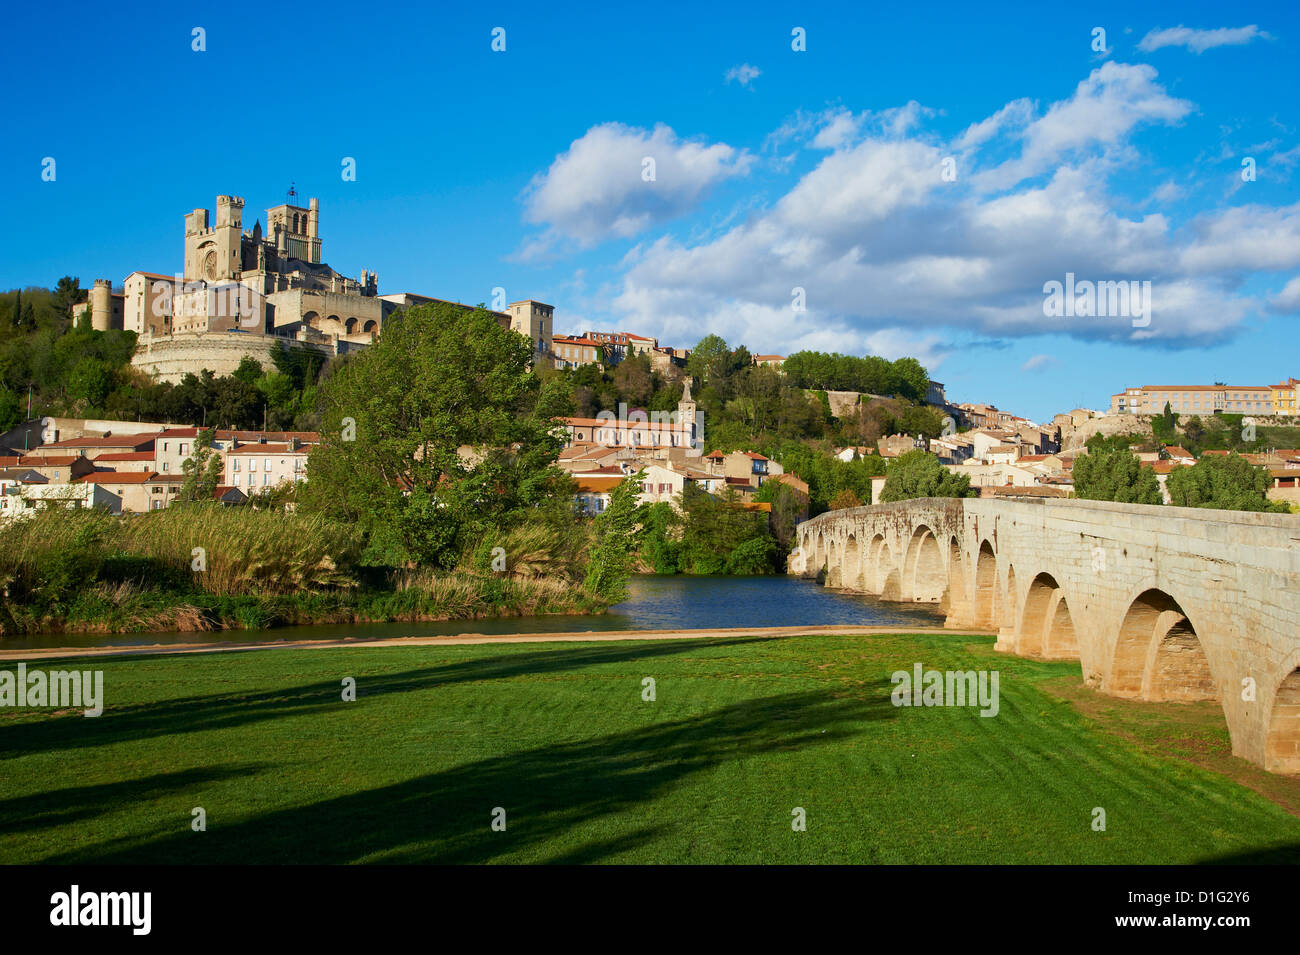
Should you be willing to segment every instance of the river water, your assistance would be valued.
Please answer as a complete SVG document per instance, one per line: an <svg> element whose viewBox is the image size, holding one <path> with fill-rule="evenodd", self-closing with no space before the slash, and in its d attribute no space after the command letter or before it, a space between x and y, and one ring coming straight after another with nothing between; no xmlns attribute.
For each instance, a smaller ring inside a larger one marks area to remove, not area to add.
<svg viewBox="0 0 1300 955"><path fill-rule="evenodd" d="M424 623L336 624L198 633L146 633L111 635L56 634L3 640L4 649L73 646L143 646L174 643L230 643L334 639L370 639L415 636L666 629L699 629L756 626L852 625L893 626L942 626L943 616L930 609L828 590L809 580L785 576L746 577L634 576L629 582L630 598L602 615L559 615L491 618Z"/></svg>

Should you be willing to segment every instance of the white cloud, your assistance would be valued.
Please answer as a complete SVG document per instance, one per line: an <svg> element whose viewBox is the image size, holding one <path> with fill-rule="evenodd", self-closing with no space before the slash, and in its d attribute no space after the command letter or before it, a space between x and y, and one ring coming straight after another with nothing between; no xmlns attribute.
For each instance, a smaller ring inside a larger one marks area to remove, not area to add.
<svg viewBox="0 0 1300 955"><path fill-rule="evenodd" d="M800 348L883 351L892 341L941 361L945 350L938 329L1003 337L1061 332L1078 338L1152 342L1175 347L1219 341L1232 335L1257 303L1237 293L1241 271L1260 268L1259 247L1269 246L1274 268L1289 260L1287 237L1300 216L1284 209L1219 213L1175 233L1164 214L1121 215L1106 185L1133 153L1130 137L1143 122L1176 121L1193 107L1167 96L1150 67L1108 63L1096 70L1066 99L1035 120L1028 100L1014 101L947 144L921 130L898 135L925 114L919 107L857 115L842 107L786 125L787 135L832 150L770 207L716 234L692 241L664 235L628 255L614 309L625 321L654 329L665 338L693 342L707 329L785 353ZM1068 272L1080 280L1151 282L1151 325L1136 328L1128 317L1048 319L1043 312L1043 283L1064 280ZM1046 182L989 185L977 172L955 183L942 180L942 158L960 144L965 166L978 170L984 147L1005 154L1006 144L1021 143L1035 168L1053 158L1053 170ZM805 289L807 311L795 314L790 307L794 287ZM1158 188L1160 199L1173 198L1173 188Z"/></svg>
<svg viewBox="0 0 1300 955"><path fill-rule="evenodd" d="M1283 313L1300 313L1300 276L1290 280L1279 293L1270 300L1269 306L1272 311Z"/></svg>
<svg viewBox="0 0 1300 955"><path fill-rule="evenodd" d="M1043 369L1054 365L1059 362L1054 356L1047 354L1037 354L1025 361L1021 367L1021 372L1028 372Z"/></svg>
<svg viewBox="0 0 1300 955"><path fill-rule="evenodd" d="M1114 148L1121 145L1139 125L1156 122L1171 123L1179 121L1192 110L1190 102L1169 97L1158 83L1156 69L1144 64L1134 65L1106 62L1078 84L1072 97L1053 104L1043 116L1028 124L1023 134L1021 155L981 175L981 184L986 188L1007 188L1059 165L1063 157L1099 147Z"/></svg>
<svg viewBox="0 0 1300 955"><path fill-rule="evenodd" d="M687 346L709 331L767 353L804 349L916 356L933 368L950 352L952 336L1009 338L1048 334L1179 347L1224 342L1264 303L1240 291L1251 272L1300 269L1300 207L1247 206L1213 211L1176 228L1164 214L1139 211L1182 196L1173 179L1155 179L1135 205L1111 195L1112 180L1130 187L1139 154L1134 136L1147 124L1178 122L1194 105L1168 96L1151 67L1107 63L1092 72L1066 99L1039 110L1029 99L1016 99L946 142L924 126L932 111L912 102L892 110L853 112L847 105L795 116L769 139L825 152L775 200L733 205L737 213L675 234L651 235L624 255L614 287L601 292L619 323ZM541 179L573 190L546 195L529 209L548 229L583 242L637 234L670 215L634 202L624 184L607 189L605 161L563 166L587 147L617 142L638 171L648 132L614 126L593 128ZM1151 323L1138 328L1129 317L1049 318L1044 315L1044 282L1065 280L1067 272L1082 280L1151 283ZM713 183L747 170L751 156L730 146L696 144L693 150L725 150L685 183L676 211L689 208ZM1277 310L1300 310L1299 279L1266 303ZM959 154L959 180L944 181L942 159ZM1025 362L1024 371L1042 371L1060 359L1038 354ZM806 311L791 308L795 287L806 295ZM672 131L660 126L653 134L680 148Z"/></svg>
<svg viewBox="0 0 1300 955"><path fill-rule="evenodd" d="M1011 102L986 119L970 126L958 139L955 144L957 149L965 151L982 145L1007 128L1022 128L1030 122L1034 113L1034 103L1025 97Z"/></svg>
<svg viewBox="0 0 1300 955"><path fill-rule="evenodd" d="M841 148L857 138L863 117L854 115L851 111L843 108L826 113L824 124L810 144L815 148L832 150Z"/></svg>
<svg viewBox="0 0 1300 955"><path fill-rule="evenodd" d="M1287 270L1300 268L1300 202L1290 206L1275 208L1258 205L1239 206L1203 216L1192 223L1195 239L1182 253L1181 264L1188 271L1234 270Z"/></svg>
<svg viewBox="0 0 1300 955"><path fill-rule="evenodd" d="M1246 44L1257 38L1271 39L1270 35L1255 25L1234 28L1194 29L1179 25L1178 27L1152 30L1138 44L1139 49L1150 52L1166 47L1181 46L1199 55L1206 50L1222 46Z"/></svg>
<svg viewBox="0 0 1300 955"><path fill-rule="evenodd" d="M679 139L671 128L659 124L651 131L612 123L592 127L531 182L524 196L525 220L549 227L546 234L525 239L519 257L534 257L547 251L564 237L587 247L607 238L628 238L689 211L715 184L747 172L754 158L746 151L724 144ZM654 181L643 178L647 158L654 161Z"/></svg>
<svg viewBox="0 0 1300 955"><path fill-rule="evenodd" d="M747 63L744 63L730 68L724 75L725 82L729 83L733 81L737 82L743 86L748 86L755 79L761 75L761 70Z"/></svg>

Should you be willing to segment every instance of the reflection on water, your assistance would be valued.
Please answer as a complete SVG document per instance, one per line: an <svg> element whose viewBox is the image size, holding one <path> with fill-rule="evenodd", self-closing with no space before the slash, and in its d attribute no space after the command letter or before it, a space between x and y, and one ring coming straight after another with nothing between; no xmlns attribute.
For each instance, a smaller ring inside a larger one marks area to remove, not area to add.
<svg viewBox="0 0 1300 955"><path fill-rule="evenodd" d="M782 577L717 577L639 576L629 581L630 598L603 615L561 615L493 618L423 623L337 624L209 633L159 633L112 635L49 635L0 641L5 649L69 646L143 646L174 643L228 643L336 639L344 638L365 639L442 635L532 633L642 629L695 629L755 626L848 625L899 626L941 626L944 618L938 612L913 605L881 602L872 597L831 592L810 580Z"/></svg>

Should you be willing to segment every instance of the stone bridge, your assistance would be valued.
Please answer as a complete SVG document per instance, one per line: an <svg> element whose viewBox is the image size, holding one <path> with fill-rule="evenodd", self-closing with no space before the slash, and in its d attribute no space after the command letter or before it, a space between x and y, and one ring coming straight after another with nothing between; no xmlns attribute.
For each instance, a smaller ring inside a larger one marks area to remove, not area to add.
<svg viewBox="0 0 1300 955"><path fill-rule="evenodd" d="M1222 704L1234 754L1278 773L1300 773L1300 516L1054 499L920 499L830 512L801 524L789 572L824 578L826 585L897 601L936 604L953 630L997 633L996 649L1028 657L1079 660L1084 683L1107 694L1149 701L1216 700Z"/></svg>

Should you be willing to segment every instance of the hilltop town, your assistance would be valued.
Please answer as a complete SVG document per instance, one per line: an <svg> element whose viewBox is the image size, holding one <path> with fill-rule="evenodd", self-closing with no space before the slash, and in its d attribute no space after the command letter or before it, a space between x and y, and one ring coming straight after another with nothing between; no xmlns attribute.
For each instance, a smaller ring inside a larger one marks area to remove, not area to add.
<svg viewBox="0 0 1300 955"><path fill-rule="evenodd" d="M1194 439L1208 421L1247 415L1262 428L1300 423L1294 377L1272 386L1186 385L1125 388L1102 410L1075 408L1041 423L982 402L953 402L916 362L803 353L787 362L787 356L729 347L714 335L688 348L630 330L556 331L556 306L525 298L487 311L500 327L528 338L534 372L568 382L579 413L560 419L567 441L557 465L574 479L576 511L598 516L621 481L640 473L642 504L678 501L688 485L758 511L771 509L770 481L786 487L802 518L832 505L832 496L847 489L839 504L879 502L891 463L913 452L927 453L981 496L1072 497L1075 463L1097 441L1139 436L1169 415L1163 442L1131 442L1141 466L1154 472L1166 503L1168 476L1200 458L1172 422L1187 418ZM203 489L223 505L241 505L308 480L310 455L321 439L312 397L321 370L370 346L404 310L437 302L467 312L474 307L414 292L381 292L377 272L366 269L353 279L323 261L319 200L302 205L293 191L245 230L242 197L218 195L214 217L203 207L184 215L183 268L173 275L135 270L118 283L98 278L87 291L71 278L59 283L70 327L107 336L128 334L131 388L215 389L227 382L243 395L219 402L209 423L209 395L158 404L204 420L151 421L104 415L92 397L73 404L92 415L36 414L0 434L0 520L10 520L52 501L128 514L168 507L184 487L186 466L207 423L215 480ZM1208 456L1242 449L1249 464L1267 470L1270 500L1300 501L1300 450L1260 445L1253 437L1202 449ZM726 420L742 377L751 391L778 394L797 423L773 431L758 421ZM816 476L781 460L791 439L845 465L860 464L855 477L818 492ZM29 305L14 295L9 323L21 330L33 322ZM286 368L298 391L297 412L279 409ZM278 428L249 428L259 402L266 420L275 409ZM703 388L715 419L691 395Z"/></svg>

